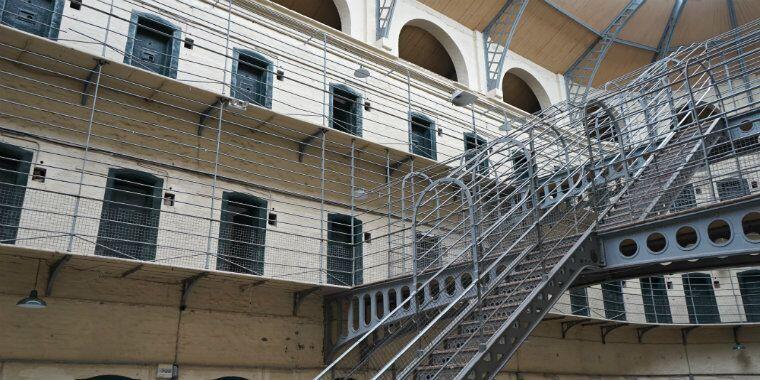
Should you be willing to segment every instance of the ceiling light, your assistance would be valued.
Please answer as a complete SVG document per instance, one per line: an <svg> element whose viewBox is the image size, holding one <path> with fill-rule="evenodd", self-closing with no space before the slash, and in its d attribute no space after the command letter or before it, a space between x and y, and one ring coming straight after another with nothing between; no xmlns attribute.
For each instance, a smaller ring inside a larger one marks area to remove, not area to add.
<svg viewBox="0 0 760 380"><path fill-rule="evenodd" d="M452 96L450 100L454 105L459 106L467 106L473 104L478 97L473 93L461 90L455 90L452 94Z"/></svg>
<svg viewBox="0 0 760 380"><path fill-rule="evenodd" d="M358 78L363 79L369 77L371 74L369 70L362 65L360 65L360 67L354 71L354 76Z"/></svg>
<svg viewBox="0 0 760 380"><path fill-rule="evenodd" d="M34 287L31 291L28 297L23 298L16 303L16 306L23 308L32 309L41 309L47 306L46 302L39 297L36 289L39 275L40 264L41 260L38 260L37 271L36 271Z"/></svg>
<svg viewBox="0 0 760 380"><path fill-rule="evenodd" d="M737 341L733 347L733 350L736 351L740 351L745 349L746 347L742 344L738 342Z"/></svg>
<svg viewBox="0 0 760 380"><path fill-rule="evenodd" d="M17 302L16 306L23 308L34 309L41 309L46 307L47 305L45 301L38 297L38 293L36 290L32 290L29 295L29 296L22 299Z"/></svg>

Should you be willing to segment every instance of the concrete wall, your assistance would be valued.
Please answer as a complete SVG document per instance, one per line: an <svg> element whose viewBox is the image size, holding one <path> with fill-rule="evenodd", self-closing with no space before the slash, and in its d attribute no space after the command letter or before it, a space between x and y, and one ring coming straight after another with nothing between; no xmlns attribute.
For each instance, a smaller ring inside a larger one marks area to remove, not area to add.
<svg viewBox="0 0 760 380"><path fill-rule="evenodd" d="M27 253L20 255L5 249L0 254L0 324L6 328L0 329L0 380L48 379L53 380L85 379L96 375L113 374L144 380L155 379L158 364L178 362L181 379L215 379L222 376L239 376L249 379L309 379L322 368L322 299L318 292L306 297L296 316L292 314L293 288L286 283L257 284L254 278L240 276L212 277L199 280L187 298L187 309L179 312L180 276L150 268L122 277L123 262L75 260L65 265L54 283L52 296L42 294L52 260L44 254L39 262ZM746 350L734 351L731 328L700 328L690 333L687 347L681 343L680 330L664 327L648 333L641 344L637 342L634 329L625 327L609 333L606 344L601 343L599 326L576 326L565 339L561 338L559 321L545 321L531 336L508 366L504 379L637 379L648 378L687 379L690 373L697 379L748 379L760 376L760 363L755 353L760 347L760 331L757 327L740 329L739 338ZM37 288L49 305L44 310L19 309L12 305L30 291L37 269L41 272Z"/></svg>

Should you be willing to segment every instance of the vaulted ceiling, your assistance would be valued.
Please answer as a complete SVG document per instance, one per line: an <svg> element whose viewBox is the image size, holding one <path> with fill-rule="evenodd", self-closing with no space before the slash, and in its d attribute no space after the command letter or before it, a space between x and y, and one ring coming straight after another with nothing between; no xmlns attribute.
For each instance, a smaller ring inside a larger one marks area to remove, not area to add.
<svg viewBox="0 0 760 380"><path fill-rule="evenodd" d="M564 73L598 37L597 32L603 31L628 2L628 0L530 0L509 48L517 53L556 73ZM612 46L601 66L595 80L597 85L620 76L651 62L675 5L676 0L647 0L632 17L618 37L619 41ZM760 17L760 0L686 0L672 36L671 47L701 41L732 29L728 5L733 3L738 26ZM422 3L475 30L483 31L508 0L480 0L475 2L456 0L418 0Z"/></svg>

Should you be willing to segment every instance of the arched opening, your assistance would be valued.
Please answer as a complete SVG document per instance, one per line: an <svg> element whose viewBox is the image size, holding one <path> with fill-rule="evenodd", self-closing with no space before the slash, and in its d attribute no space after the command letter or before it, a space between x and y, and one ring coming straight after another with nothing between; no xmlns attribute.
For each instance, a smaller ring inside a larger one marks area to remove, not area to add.
<svg viewBox="0 0 760 380"><path fill-rule="evenodd" d="M299 0L271 0L278 4L339 31L342 31L343 22L338 8L333 0L311 0L307 1Z"/></svg>
<svg viewBox="0 0 760 380"><path fill-rule="evenodd" d="M502 84L503 101L522 110L532 114L538 112L542 109L538 98L529 84L513 72L507 72L504 77Z"/></svg>
<svg viewBox="0 0 760 380"><path fill-rule="evenodd" d="M457 81L458 77L455 65L450 55L442 43L432 34L419 26L410 23L403 26L399 36L399 57L414 64L453 81Z"/></svg>

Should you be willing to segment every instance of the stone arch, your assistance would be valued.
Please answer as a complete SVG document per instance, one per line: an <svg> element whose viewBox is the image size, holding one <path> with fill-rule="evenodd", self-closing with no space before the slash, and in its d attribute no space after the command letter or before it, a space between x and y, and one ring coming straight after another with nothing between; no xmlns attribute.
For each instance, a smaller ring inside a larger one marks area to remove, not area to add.
<svg viewBox="0 0 760 380"><path fill-rule="evenodd" d="M420 17L406 19L394 20L393 24L389 33L391 40L392 51L396 54L400 56L402 42L401 37L402 30L406 27L411 27L423 31L433 37L435 41L441 45L445 51L453 66L455 74L455 79L449 78L465 85L470 85L471 78L465 56L462 52L463 48L457 42L448 32L439 26L434 20L430 20L421 15L416 15ZM420 64L421 67L430 68ZM437 73L445 77L448 76ZM396 14L398 15L398 9Z"/></svg>
<svg viewBox="0 0 760 380"><path fill-rule="evenodd" d="M308 1L292 0L271 0L282 6L334 29L350 34L351 28L349 6L347 0L312 0Z"/></svg>
<svg viewBox="0 0 760 380"><path fill-rule="evenodd" d="M535 76L526 70L520 67L514 67L507 70L501 80L501 88L504 102L530 113L534 113L547 108L551 105L551 101L544 87Z"/></svg>

